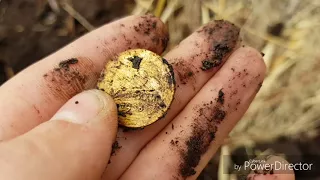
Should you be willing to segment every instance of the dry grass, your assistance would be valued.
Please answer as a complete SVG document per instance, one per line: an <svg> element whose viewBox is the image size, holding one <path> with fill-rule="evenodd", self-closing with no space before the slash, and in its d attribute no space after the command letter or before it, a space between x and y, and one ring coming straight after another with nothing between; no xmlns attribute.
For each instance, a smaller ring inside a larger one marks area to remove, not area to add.
<svg viewBox="0 0 320 180"><path fill-rule="evenodd" d="M293 0L212 0L202 1L186 0L182 1L176 0L161 0L157 1L149 0L136 0L136 7L133 11L133 14L142 14L148 12L153 12L168 24L171 37L171 41L169 47L176 45L184 38L202 24L206 23L214 19L225 19L234 23L242 28L242 35L243 43L254 47L266 54L264 58L268 68L268 74L261 90L245 116L233 131L228 142L234 145L250 145L257 141L269 141L281 136L287 136L293 138L302 133L310 137L315 135L319 121L320 113L320 109L317 105L320 100L320 85L319 80L320 62L320 58L317 53L317 45L320 41L320 3L316 0L305 1ZM281 22L284 26L281 34L276 36L270 33L270 29Z"/></svg>
<svg viewBox="0 0 320 180"><path fill-rule="evenodd" d="M234 145L248 145L263 141L271 141L280 136L286 136L290 138L297 138L302 134L308 137L316 135L316 129L319 124L320 113L318 104L320 84L318 83L320 79L319 73L320 69L319 56L317 53L317 45L320 41L320 26L315 25L320 22L319 12L320 8L320 3L316 4L316 1L294 1L296 0L281 1L269 0L262 3L253 4L253 9L258 9L252 13L244 26L244 38L245 42L261 50L266 54L265 61L268 67L268 75L260 92L243 119L239 123L232 133L231 143ZM278 22L284 22L284 30L282 35L278 38L268 37L267 32L268 26ZM255 30L251 32L246 32L246 29Z"/></svg>
<svg viewBox="0 0 320 180"><path fill-rule="evenodd" d="M175 45L202 24L206 23L213 19L225 19L234 23L242 28L242 37L245 44L252 46L265 53L264 59L268 69L268 73L261 90L246 114L233 131L226 143L229 148L223 148L229 151L239 146L254 147L255 143L268 142L273 141L281 136L285 136L289 138L310 137L317 135L317 128L320 122L320 58L317 50L320 43L320 2L317 0L302 1L298 0L209 0L205 1L183 0L160 0L156 2L152 0L136 0L137 4L132 14L140 14L149 11L153 12L168 24L171 37L169 48ZM283 31L277 36L272 35L269 29L279 23L283 23ZM224 176L219 179L230 179Z"/></svg>

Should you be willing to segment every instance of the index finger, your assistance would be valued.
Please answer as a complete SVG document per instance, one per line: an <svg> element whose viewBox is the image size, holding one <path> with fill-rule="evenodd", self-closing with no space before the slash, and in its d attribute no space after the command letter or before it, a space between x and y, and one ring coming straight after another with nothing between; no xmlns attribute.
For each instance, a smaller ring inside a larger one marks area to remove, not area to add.
<svg viewBox="0 0 320 180"><path fill-rule="evenodd" d="M4 84L0 89L0 114L2 114L2 119L0 119L0 140L17 136L29 130L48 119L69 99L76 94L86 89L94 88L101 71L104 67L106 61L116 54L128 49L139 48L147 49L159 54L163 52L166 46L168 39L168 35L164 25L159 19L151 15L146 15L142 16L132 16L124 18L102 27L82 37L64 48L29 67Z"/></svg>

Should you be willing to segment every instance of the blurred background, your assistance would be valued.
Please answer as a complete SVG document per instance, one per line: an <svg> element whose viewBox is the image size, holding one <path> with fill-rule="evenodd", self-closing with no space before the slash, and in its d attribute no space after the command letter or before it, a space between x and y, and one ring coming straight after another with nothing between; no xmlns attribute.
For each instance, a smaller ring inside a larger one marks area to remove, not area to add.
<svg viewBox="0 0 320 180"><path fill-rule="evenodd" d="M320 0L158 0L34 0L0 0L0 85L27 66L55 51L82 35L106 23L130 14L144 14L148 12L160 17L167 25L170 33L170 42L167 50L169 50L200 26L214 19L223 19L228 20L242 28L241 35L243 43L256 48L265 54L264 59L268 68L267 77L258 95L246 114L230 135L218 153L203 171L198 179L205 180L217 179L222 180L235 180L241 178L221 170L227 168L232 169L233 163L240 164L249 159L260 155L277 154L283 156L291 163L299 162L314 163L320 164L320 138L319 134L320 110L320 51ZM297 179L320 179L320 167L311 171L302 171L296 172Z"/></svg>

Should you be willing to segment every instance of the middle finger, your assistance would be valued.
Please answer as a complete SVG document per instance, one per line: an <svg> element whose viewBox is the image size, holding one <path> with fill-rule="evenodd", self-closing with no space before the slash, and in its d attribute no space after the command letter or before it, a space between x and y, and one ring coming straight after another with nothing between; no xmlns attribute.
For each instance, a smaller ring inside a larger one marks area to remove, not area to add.
<svg viewBox="0 0 320 180"><path fill-rule="evenodd" d="M238 45L239 28L228 22L220 20L212 22L202 27L182 42L175 48L168 53L164 58L168 60L169 63L173 65L176 83L176 90L175 97L166 116L154 124L147 127L142 130L132 131L119 131L117 137L118 147L122 147L111 157L111 162L105 171L103 179L118 179L135 158L141 149L156 135L173 119L202 87L219 69Z"/></svg>

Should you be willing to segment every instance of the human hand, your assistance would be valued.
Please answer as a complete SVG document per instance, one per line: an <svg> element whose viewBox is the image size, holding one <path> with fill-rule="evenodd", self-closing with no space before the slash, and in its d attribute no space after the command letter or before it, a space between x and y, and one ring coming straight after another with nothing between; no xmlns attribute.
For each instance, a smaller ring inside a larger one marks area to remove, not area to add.
<svg viewBox="0 0 320 180"><path fill-rule="evenodd" d="M265 75L265 67L261 54L252 48L237 45L238 29L229 23L222 21L207 24L191 35L163 57L173 64L177 88L174 101L165 117L142 130L131 131L117 130L116 106L110 97L96 90L82 91L94 88L100 73L106 62L118 53L128 49L142 48L161 54L167 45L168 35L162 22L154 17L147 15L142 17L132 16L113 22L87 34L69 45L29 67L4 84L0 89L0 113L2 117L0 121L0 141L0 175L1 179L99 179L102 175L102 179L195 179L219 147L223 140L246 111L260 87ZM109 160L112 144L115 138L120 147Z"/></svg>

